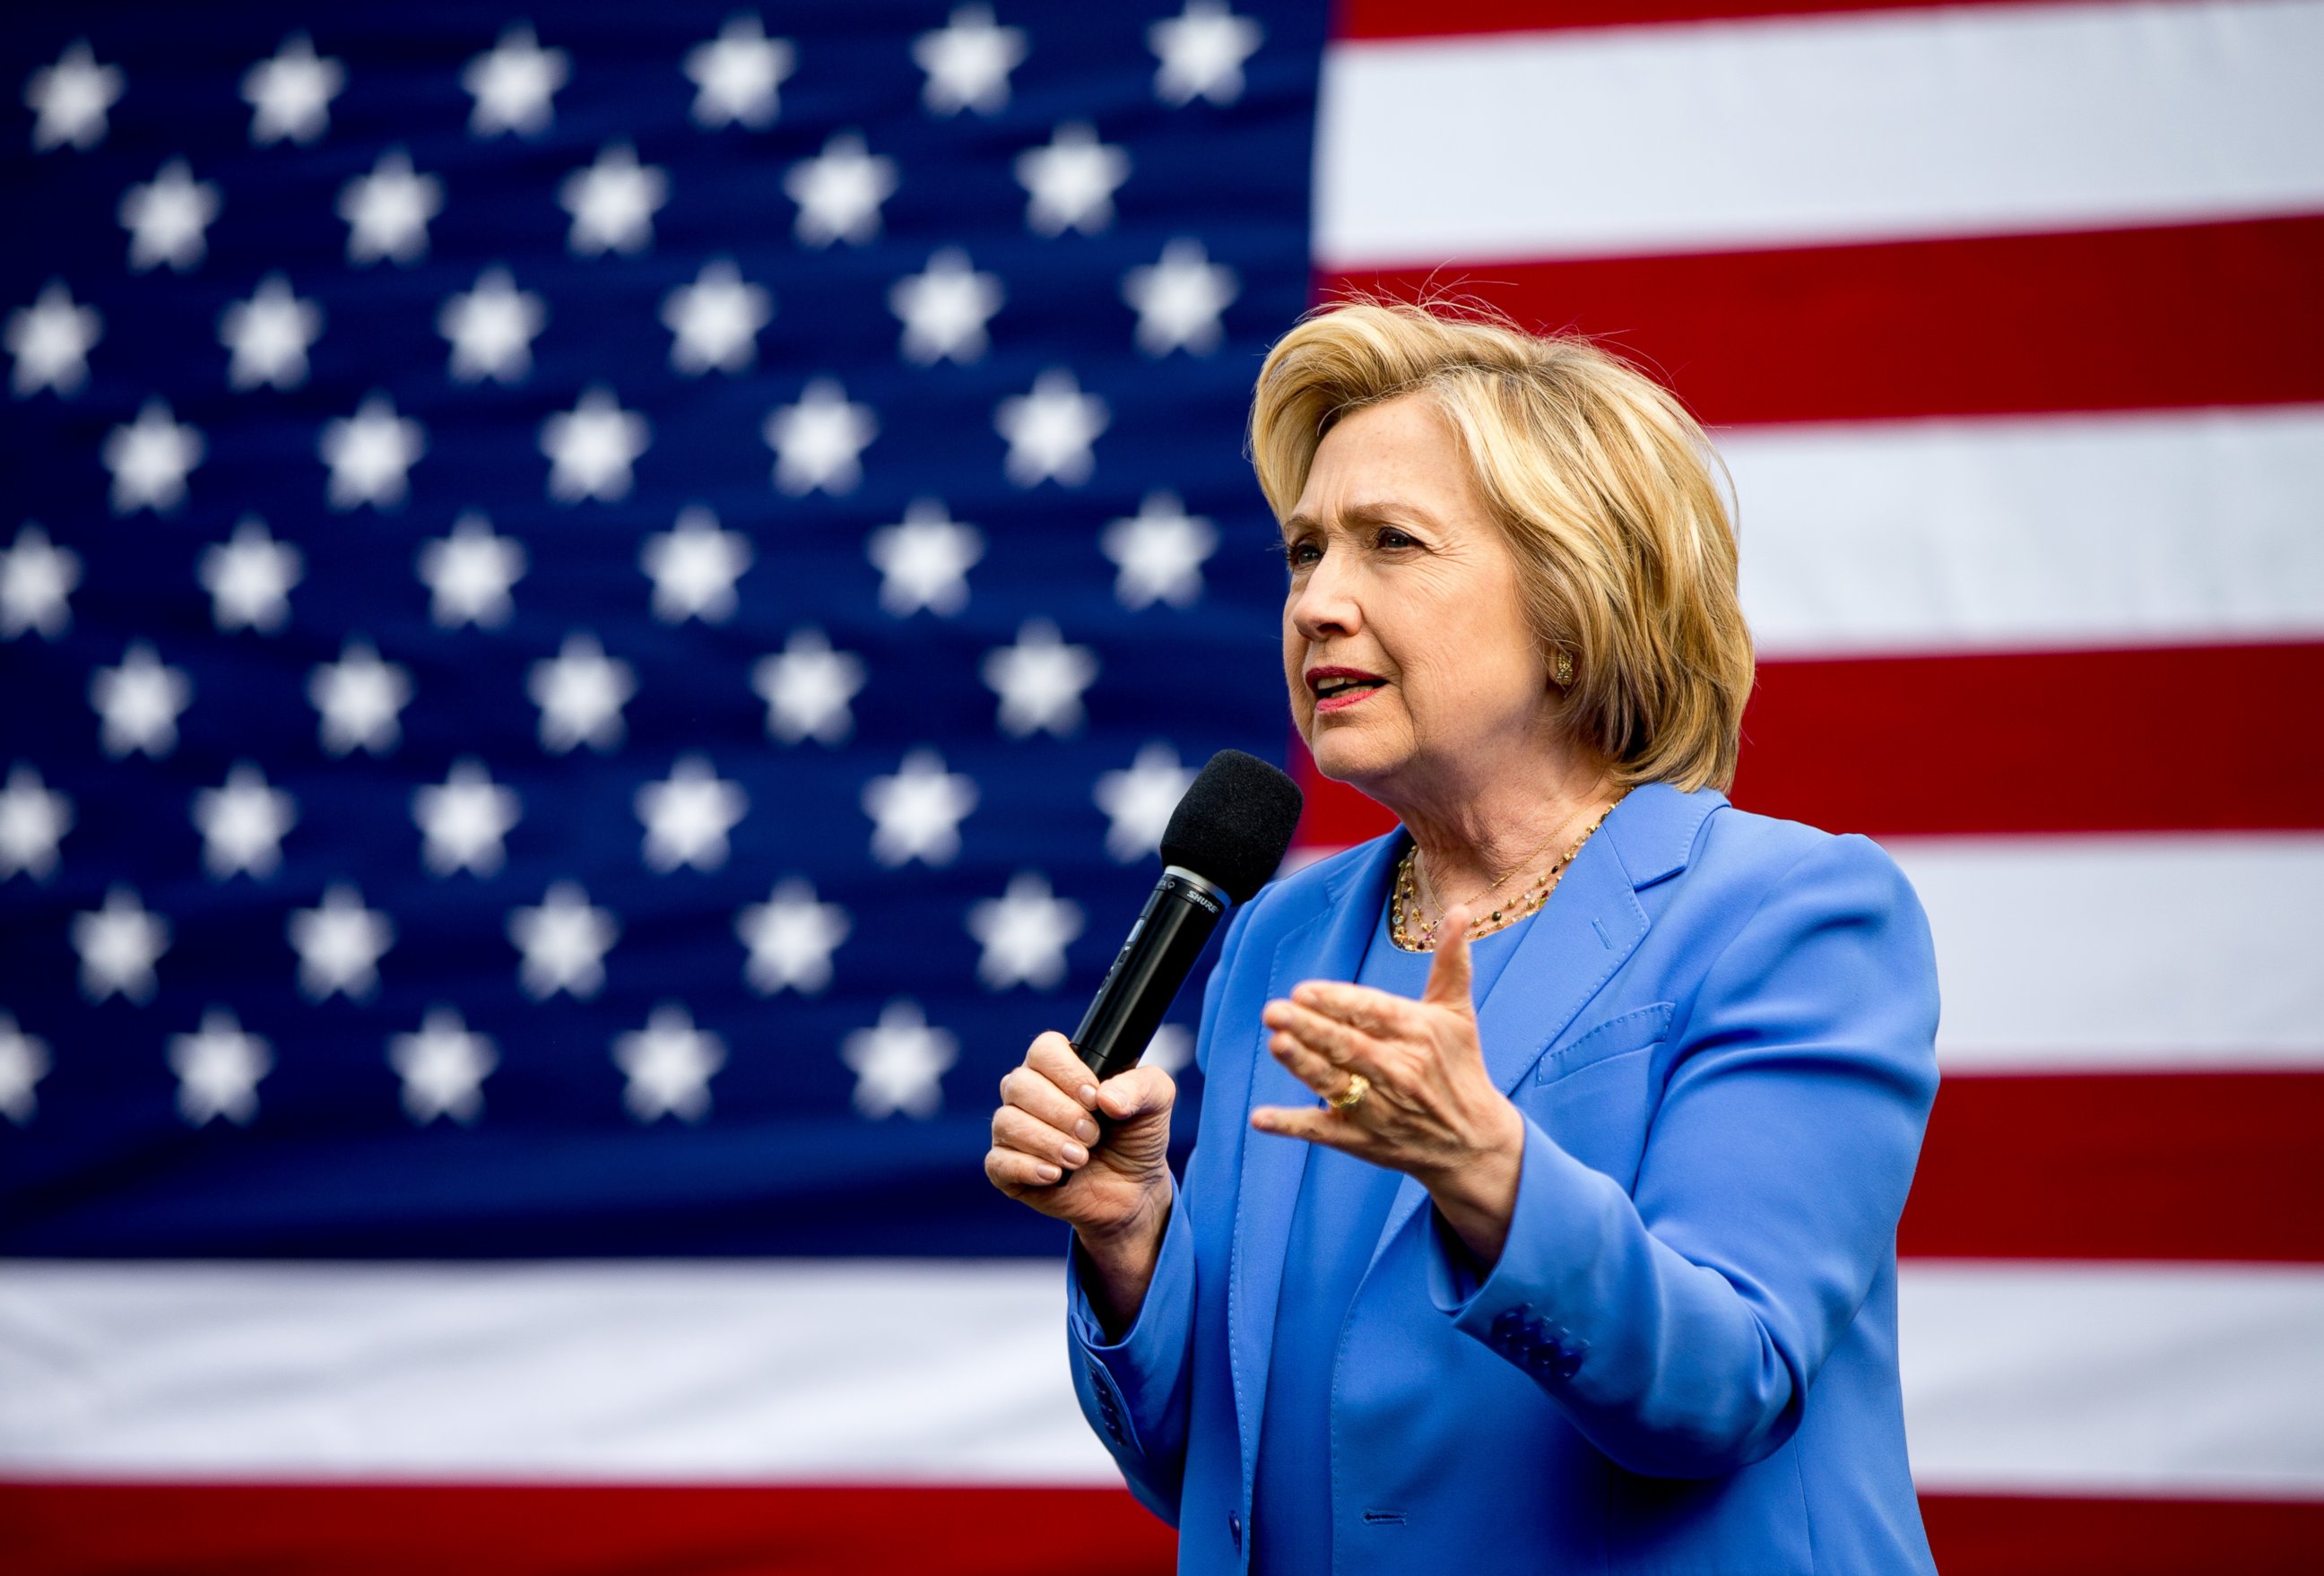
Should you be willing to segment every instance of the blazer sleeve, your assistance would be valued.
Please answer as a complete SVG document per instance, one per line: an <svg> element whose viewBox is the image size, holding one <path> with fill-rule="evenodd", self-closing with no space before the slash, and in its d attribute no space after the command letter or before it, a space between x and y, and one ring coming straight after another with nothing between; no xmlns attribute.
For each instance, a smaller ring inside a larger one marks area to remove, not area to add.
<svg viewBox="0 0 2324 1576"><path fill-rule="evenodd" d="M1707 970L1678 1041L1631 1195L1611 1178L1580 1164L1528 1120L1517 1202L1504 1252L1480 1285L1441 1220L1428 1238L1430 1295L1459 1327L1530 1374L1595 1446L1627 1470L1666 1477L1715 1476L1766 1457L1791 1437L1817 1373L1888 1262L1938 1078L1933 1046L1938 1009L1933 948L1921 906L1902 873L1876 843L1857 836L1825 840L1778 879Z"/></svg>
<svg viewBox="0 0 2324 1576"><path fill-rule="evenodd" d="M1118 1339L1108 1340L1084 1284L1082 1251L1069 1238L1067 1257L1068 1336L1074 1388L1084 1416L1115 1459L1133 1496L1168 1525L1176 1526L1188 1433L1189 1366L1196 1303L1194 1222L1206 1201L1199 1196L1199 1157L1190 1157L1185 1167L1186 1183L1176 1189L1152 1281L1135 1321ZM1197 1041L1196 1064L1206 1069L1225 985L1250 908L1248 905L1232 918L1205 990Z"/></svg>

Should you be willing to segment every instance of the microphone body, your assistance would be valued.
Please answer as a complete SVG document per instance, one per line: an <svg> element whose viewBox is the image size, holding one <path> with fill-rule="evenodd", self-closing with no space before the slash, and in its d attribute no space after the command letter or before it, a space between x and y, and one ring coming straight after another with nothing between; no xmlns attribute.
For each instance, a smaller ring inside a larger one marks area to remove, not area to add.
<svg viewBox="0 0 2324 1576"><path fill-rule="evenodd" d="M1182 866L1167 868L1070 1040L1084 1063L1102 1082L1137 1064L1228 906L1225 890Z"/></svg>

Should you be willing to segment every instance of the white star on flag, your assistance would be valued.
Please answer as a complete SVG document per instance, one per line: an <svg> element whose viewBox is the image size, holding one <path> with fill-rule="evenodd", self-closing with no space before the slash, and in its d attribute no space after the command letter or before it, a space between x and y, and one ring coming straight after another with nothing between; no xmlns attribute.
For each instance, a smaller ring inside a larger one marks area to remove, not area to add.
<svg viewBox="0 0 2324 1576"><path fill-rule="evenodd" d="M1013 166L1018 183L1029 193L1026 222L1036 234L1056 237L1069 229L1093 235L1108 228L1113 218L1112 193L1128 179L1131 162L1121 148L1100 143L1092 125L1076 122L1056 126L1050 143L1018 154Z"/></svg>
<svg viewBox="0 0 2324 1576"><path fill-rule="evenodd" d="M467 1028L458 1010L440 1005L429 1009L418 1031L393 1036L388 1040L387 1059L401 1082L401 1103L411 1121L423 1126L443 1116L463 1125L472 1124L483 1112L482 1083L498 1065L492 1040Z"/></svg>
<svg viewBox="0 0 2324 1576"><path fill-rule="evenodd" d="M728 834L747 812L748 797L736 783L720 779L706 757L692 754L675 762L669 779L640 786L633 799L636 814L646 830L641 851L648 868L666 875L685 865L706 871L722 868L729 854Z"/></svg>
<svg viewBox="0 0 2324 1576"><path fill-rule="evenodd" d="M1265 31L1255 20L1233 14L1221 0L1187 0L1179 16L1154 22L1148 30L1148 47L1161 61L1155 77L1155 93L1164 104L1181 107L1199 96L1216 105L1228 105L1239 98L1246 86L1242 66L1262 43Z"/></svg>
<svg viewBox="0 0 2324 1576"><path fill-rule="evenodd" d="M1170 817L1195 778L1195 771L1182 765L1175 748L1159 741L1142 745L1129 769L1102 773L1095 785L1093 798L1110 821L1104 845L1109 855L1119 862L1132 863L1157 851Z"/></svg>
<svg viewBox="0 0 2324 1576"><path fill-rule="evenodd" d="M535 661L528 670L527 691L540 711L539 733L543 749L561 755L584 743L602 754L619 746L626 731L622 708L636 691L635 673L629 663L606 657L594 634L568 633L556 659Z"/></svg>
<svg viewBox="0 0 2324 1576"><path fill-rule="evenodd" d="M5 343L13 358L12 392L16 398L27 398L47 387L63 398L77 393L88 380L87 356L102 337L102 317L95 308L76 303L63 281L51 280L31 305L12 310L6 322Z"/></svg>
<svg viewBox="0 0 2324 1576"><path fill-rule="evenodd" d="M781 652L762 657L752 669L752 687L768 704L767 730L771 736L791 745L810 738L829 746L842 742L853 729L850 704L865 685L865 666L856 655L834 650L821 629L803 628L793 631Z"/></svg>
<svg viewBox="0 0 2324 1576"><path fill-rule="evenodd" d="M300 989L309 1000L319 1001L337 992L354 1000L368 1000L378 987L377 963L393 944L394 927L386 914L367 908L355 887L341 882L327 887L316 908L292 911L286 925L286 935L299 956L298 977Z"/></svg>
<svg viewBox="0 0 2324 1576"><path fill-rule="evenodd" d="M461 87L475 99L468 122L470 134L485 139L509 131L528 137L536 136L552 123L554 94L569 79L570 58L563 49L540 49L531 24L519 22L504 29L493 49L473 58L461 71Z"/></svg>
<svg viewBox="0 0 2324 1576"><path fill-rule="evenodd" d="M1045 876L1027 871L1012 877L1002 898L980 900L971 906L965 926L982 949L978 969L979 978L990 991L1001 991L1020 983L1043 991L1053 989L1064 981L1067 971L1065 950L1084 929L1083 911L1076 903L1055 897Z"/></svg>
<svg viewBox="0 0 2324 1576"><path fill-rule="evenodd" d="M885 867L897 868L915 859L932 867L949 864L961 852L960 822L975 808L980 795L973 781L965 776L948 772L939 752L922 747L908 752L895 775L872 777L862 791L862 808L875 824L870 847L873 859Z"/></svg>
<svg viewBox="0 0 2324 1576"><path fill-rule="evenodd" d="M100 745L108 757L117 760L137 751L160 760L173 751L178 741L178 717L190 704L193 686L184 670L161 663L152 646L143 641L129 644L119 667L95 668L89 680L88 697L101 722Z"/></svg>
<svg viewBox="0 0 2324 1576"><path fill-rule="evenodd" d="M847 913L841 906L819 901L812 884L796 877L776 883L766 902L745 906L736 916L735 933L749 951L744 977L754 991L769 996L788 988L807 996L821 992L833 979L832 953L847 939L853 926Z"/></svg>
<svg viewBox="0 0 2324 1576"><path fill-rule="evenodd" d="M465 869L484 878L498 872L504 861L503 839L521 819L521 799L512 788L494 783L482 762L471 756L453 762L442 785L423 785L413 791L412 817L423 834L422 862L434 876L447 877Z"/></svg>
<svg viewBox="0 0 2324 1576"><path fill-rule="evenodd" d="M168 1064L180 1081L176 1105L187 1123L198 1128L221 1116L237 1125L247 1125L258 1112L257 1084L273 1069L269 1042L243 1029L232 1010L214 1006L205 1010L198 1032L171 1036L167 1052Z"/></svg>
<svg viewBox="0 0 2324 1576"><path fill-rule="evenodd" d="M188 475L203 462L207 447L202 433L191 425L176 421L170 405L159 398L147 399L134 423L114 426L102 445L99 456L112 476L109 502L115 514L127 514L143 507L159 513L171 512L186 500Z"/></svg>
<svg viewBox="0 0 2324 1576"><path fill-rule="evenodd" d="M69 43L54 64L39 68L28 77L23 100L36 116L31 141L35 151L44 152L66 144L83 151L97 145L108 134L108 112L126 88L124 75L116 66L98 64L86 38Z"/></svg>
<svg viewBox="0 0 2324 1576"><path fill-rule="evenodd" d="M318 440L318 456L330 469L326 496L331 509L345 512L367 504L377 510L400 508L408 494L408 471L427 451L425 430L417 419L399 415L392 401L383 392L367 395L353 416L326 421Z"/></svg>
<svg viewBox="0 0 2324 1576"><path fill-rule="evenodd" d="M990 116L1006 106L1010 97L1010 74L1027 56L1024 29L996 26L989 5L973 5L954 7L945 27L919 34L912 45L912 58L927 75L922 101L930 113L951 116L965 107Z"/></svg>
<svg viewBox="0 0 2324 1576"><path fill-rule="evenodd" d="M46 1042L21 1031L12 1013L0 1010L0 1111L19 1128L29 1124L37 1113L37 1085L52 1066Z"/></svg>
<svg viewBox="0 0 2324 1576"><path fill-rule="evenodd" d="M223 881L240 872L263 880L281 867L281 841L297 820L296 802L290 793L271 787L260 769L249 761L238 761L231 768L222 787L198 790L193 797L190 818L204 840L203 862L213 879Z"/></svg>
<svg viewBox="0 0 2324 1576"><path fill-rule="evenodd" d="M1064 643L1056 624L1046 619L1033 619L1021 625L1016 643L988 651L980 668L984 684L1000 697L997 722L1002 732L1019 739L1042 731L1062 738L1078 730L1084 719L1083 693L1098 675L1098 662L1089 648Z"/></svg>
<svg viewBox="0 0 2324 1576"><path fill-rule="evenodd" d="M314 665L308 681L307 695L318 714L318 738L324 751L337 758L359 750L376 756L391 753L400 742L400 714L414 693L407 668L383 660L368 640L351 636L344 645L339 660Z"/></svg>
<svg viewBox="0 0 2324 1576"><path fill-rule="evenodd" d="M82 567L78 555L51 543L42 527L29 521L21 526L13 545L0 551L0 639L14 640L31 630L51 641L70 627L69 594L80 584Z"/></svg>
<svg viewBox="0 0 2324 1576"><path fill-rule="evenodd" d="M692 506L681 511L669 531L648 536L641 547L640 567L653 582L651 610L663 622L678 623L692 616L706 622L723 622L732 616L738 604L733 583L749 568L754 558L748 537L722 530L715 515L705 507Z"/></svg>
<svg viewBox="0 0 2324 1576"><path fill-rule="evenodd" d="M881 1120L899 1112L921 1120L936 1115L942 1106L941 1076L957 1059L957 1040L951 1033L929 1027L918 1005L900 998L885 1004L875 1027L853 1031L844 1041L840 1055L844 1064L857 1075L853 1104L866 1119Z"/></svg>
<svg viewBox="0 0 2324 1576"><path fill-rule="evenodd" d="M526 573L528 558L522 542L512 537L495 535L484 515L471 511L456 518L448 537L424 541L415 556L416 573L431 592L430 617L438 626L447 629L472 622L484 628L504 624L512 612L512 585Z"/></svg>
<svg viewBox="0 0 2324 1576"><path fill-rule="evenodd" d="M571 411L553 413L542 421L539 442L541 452L552 462L546 486L549 496L559 502L575 503L586 500L615 502L629 495L632 484L632 466L651 444L651 424L637 411L622 410L612 390L599 384L586 391Z"/></svg>
<svg viewBox="0 0 2324 1576"><path fill-rule="evenodd" d="M773 470L774 485L788 496L803 496L817 489L835 496L853 492L862 480L861 453L877 438L880 424L871 407L849 402L843 386L832 378L817 378L807 382L797 404L779 407L768 415L761 434L777 456Z"/></svg>
<svg viewBox="0 0 2324 1576"><path fill-rule="evenodd" d="M80 960L79 982L82 992L93 1003L116 993L140 1005L151 1000L157 987L155 964L170 945L171 927L165 919L146 910L134 889L117 883L109 889L100 909L74 914L70 927L70 941Z"/></svg>
<svg viewBox="0 0 2324 1576"><path fill-rule="evenodd" d="M1139 316L1135 339L1141 352L1157 358L1179 348L1200 355L1214 352L1223 336L1221 314L1239 296L1239 281L1233 270L1210 262L1200 241L1181 236L1167 243L1157 263L1129 269L1122 281L1122 298Z"/></svg>
<svg viewBox="0 0 2324 1576"><path fill-rule="evenodd" d="M59 845L75 820L71 799L61 792L48 788L37 770L25 762L13 764L5 786L0 786L0 881L22 872L39 881L45 881L59 867Z"/></svg>
<svg viewBox="0 0 2324 1576"><path fill-rule="evenodd" d="M881 226L881 206L898 188L895 160L869 154L862 137L848 132L828 137L819 155L794 163L783 177L783 189L800 207L795 222L796 237L805 245L820 249L840 239L861 246L877 236Z"/></svg>
<svg viewBox="0 0 2324 1576"><path fill-rule="evenodd" d="M231 352L228 383L238 391L267 384L279 389L295 389L309 376L309 352L324 327L323 310L312 300L297 298L283 273L268 274L249 300L230 303L219 315L219 341Z"/></svg>
<svg viewBox="0 0 2324 1576"><path fill-rule="evenodd" d="M399 149L383 152L369 173L351 179L342 187L336 210L349 226L347 253L350 263L363 266L386 258L405 266L420 259L429 249L428 223L441 211L444 203L442 181L435 176L417 174L407 153Z"/></svg>
<svg viewBox="0 0 2324 1576"><path fill-rule="evenodd" d="M303 576L303 557L295 546L275 540L257 516L245 516L236 526L229 541L206 547L197 562L197 578L212 597L213 622L221 632L247 628L273 634L284 625L290 614L288 593Z"/></svg>
<svg viewBox="0 0 2324 1576"><path fill-rule="evenodd" d="M915 364L930 365L945 358L966 365L981 359L989 346L988 323L1004 303L1005 292L997 275L976 272L965 253L957 247L945 247L932 254L925 272L899 279L887 296L891 313L903 323L899 352Z"/></svg>
<svg viewBox="0 0 2324 1576"><path fill-rule="evenodd" d="M1219 545L1219 534L1208 519L1188 515L1175 493L1157 491L1147 494L1137 515L1111 521L1101 534L1101 552L1118 567L1114 591L1120 606L1136 612L1160 601L1175 607L1191 606L1203 591L1202 567Z"/></svg>
<svg viewBox="0 0 2324 1576"><path fill-rule="evenodd" d="M714 369L732 373L746 370L757 358L757 336L772 318L771 294L762 287L743 281L732 260L717 259L706 264L693 283L678 287L665 298L659 317L674 336L669 361L680 373L695 377Z"/></svg>
<svg viewBox="0 0 2324 1576"><path fill-rule="evenodd" d="M1110 411L1102 398L1083 392L1072 371L1054 367L1040 373L1028 395L1006 397L996 407L994 426L1010 446L1004 466L1008 478L1020 487L1031 487L1047 479L1070 486L1086 483L1093 469L1093 444L1110 424Z"/></svg>
<svg viewBox="0 0 2324 1576"><path fill-rule="evenodd" d="M454 380L465 383L491 379L506 384L521 382L532 369L530 344L545 326L547 316L541 296L516 289L506 268L493 267L483 271L472 290L447 297L437 317L438 332L451 344L449 372Z"/></svg>
<svg viewBox="0 0 2324 1576"><path fill-rule="evenodd" d="M540 1001L561 990L577 1000L593 997L604 984L604 955L615 943L620 928L612 912L592 907L584 889L576 882L558 881L549 888L540 907L511 910L507 923L508 935L521 954L520 982L530 996Z"/></svg>
<svg viewBox="0 0 2324 1576"><path fill-rule="evenodd" d="M663 168L640 164L630 143L606 144L594 162L567 175L559 186L558 202L572 217L567 241L569 250L579 255L596 256L610 251L628 254L646 250L652 243L652 216L668 201L669 182Z"/></svg>
<svg viewBox="0 0 2324 1576"><path fill-rule="evenodd" d="M880 603L884 611L900 619L924 608L941 616L951 616L965 606L969 596L965 575L983 556L983 538L974 526L952 521L942 501L918 498L908 506L902 521L875 530L867 539L867 557L882 576Z"/></svg>
<svg viewBox="0 0 2324 1576"><path fill-rule="evenodd" d="M1195 1048L1194 1035L1183 1025L1166 1023L1158 1028L1140 1058L1139 1065L1157 1067L1175 1078L1193 1061Z"/></svg>
<svg viewBox="0 0 2324 1576"><path fill-rule="evenodd" d="M679 1003L663 1003L653 1009L644 1028L618 1035L612 1046L613 1060L627 1079L623 1103L639 1122L650 1122L669 1114L687 1122L699 1121L711 1109L709 1081L725 1064L725 1049L720 1037L696 1028L687 1009Z"/></svg>
<svg viewBox="0 0 2324 1576"><path fill-rule="evenodd" d="M215 183L193 180L187 160L176 157L162 164L152 182L132 186L124 192L116 210L120 224L131 233L129 267L138 272L165 264L175 272L185 272L198 264L207 253L206 230L220 210L221 198Z"/></svg>
<svg viewBox="0 0 2324 1576"><path fill-rule="evenodd" d="M347 75L341 60L316 56L309 36L302 32L288 36L273 57L254 65L241 79L241 97L254 107L249 140L262 145L286 139L303 145L315 140L327 131L330 101L343 90Z"/></svg>
<svg viewBox="0 0 2324 1576"><path fill-rule="evenodd" d="M772 124L779 111L779 87L796 69L797 51L788 41L766 36L758 15L739 15L725 23L716 38L688 50L681 68L697 89L690 113L696 124L709 131L737 123L756 130Z"/></svg>

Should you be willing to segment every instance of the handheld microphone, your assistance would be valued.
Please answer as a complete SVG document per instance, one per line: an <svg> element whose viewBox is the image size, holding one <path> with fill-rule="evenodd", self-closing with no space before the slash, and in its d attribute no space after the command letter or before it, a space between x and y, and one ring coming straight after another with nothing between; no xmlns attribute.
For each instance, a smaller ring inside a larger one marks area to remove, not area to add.
<svg viewBox="0 0 2324 1576"><path fill-rule="evenodd" d="M1165 871L1100 987L1071 1042L1085 1065L1102 1081L1137 1064L1229 904L1248 901L1277 871L1289 847L1302 808L1301 790L1284 772L1248 753L1229 749L1214 755L1190 786L1171 816L1160 845Z"/></svg>

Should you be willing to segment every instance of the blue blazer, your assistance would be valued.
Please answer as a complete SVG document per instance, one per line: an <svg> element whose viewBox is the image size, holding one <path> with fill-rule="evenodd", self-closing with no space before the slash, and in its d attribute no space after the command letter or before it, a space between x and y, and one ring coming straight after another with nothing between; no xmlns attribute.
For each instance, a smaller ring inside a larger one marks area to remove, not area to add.
<svg viewBox="0 0 2324 1576"><path fill-rule="evenodd" d="M1413 1179L1403 1180L1343 1328L1297 1333L1336 1347L1328 1461L1333 1544L1305 1567L1342 1572L1932 1572L1908 1466L1898 1379L1895 1237L1937 1081L1934 954L1922 908L1895 864L1873 843L1737 811L1719 794L1647 785L1632 791L1584 847L1479 1009L1488 1067L1527 1120L1517 1199L1505 1251L1480 1284ZM1308 1146L1248 1128L1252 1106L1314 1100L1266 1051L1260 1006L1305 978L1353 979L1384 901L1401 834L1363 845L1272 884L1233 918L1205 996L1197 1055L1206 1074L1202 1121L1145 1304L1121 1340L1107 1341L1070 1262L1068 1335L1079 1400L1138 1498L1179 1530L1181 1571L1241 1571L1283 1264Z"/></svg>

